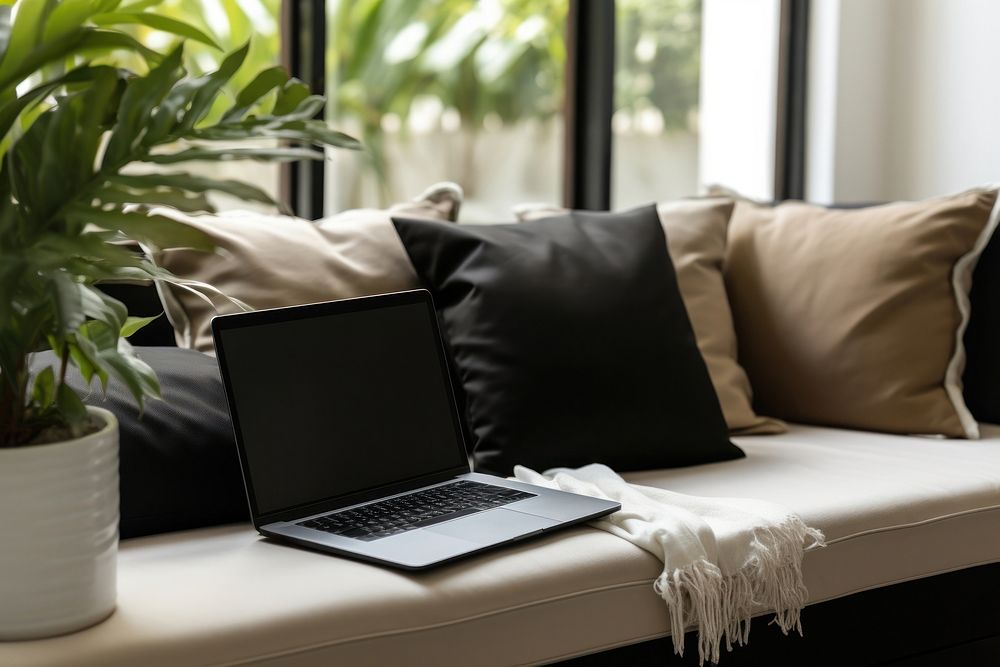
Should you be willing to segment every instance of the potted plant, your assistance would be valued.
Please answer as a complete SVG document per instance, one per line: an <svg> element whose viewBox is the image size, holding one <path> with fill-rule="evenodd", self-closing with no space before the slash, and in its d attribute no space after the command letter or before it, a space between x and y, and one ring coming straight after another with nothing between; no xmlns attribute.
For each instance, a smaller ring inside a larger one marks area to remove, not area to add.
<svg viewBox="0 0 1000 667"><path fill-rule="evenodd" d="M173 276L149 262L129 241L157 248L212 248L203 233L153 209L164 205L186 212L212 212L208 193L219 192L265 202L272 199L255 185L192 175L177 167L189 161L322 159L315 146L357 147L357 142L314 119L325 102L278 67L262 70L230 101L222 90L245 61L247 45L228 54L216 71L191 77L184 67L183 42L165 54L147 48L118 26L145 24L191 39L212 40L190 24L146 13L156 1L143 0L119 7L121 0L22 0L0 7L0 536L0 639L21 639L69 632L104 619L114 609L118 511L117 424L110 411L88 406L65 382L67 366L75 366L86 382L105 387L110 380L124 383L139 405L160 395L154 371L134 354L126 338L149 321L128 316L125 306L94 287L102 281L146 279L176 281ZM123 50L145 62L139 73L108 64L109 52ZM29 372L31 355L51 348L56 364ZM264 138L282 140L281 147L234 146L233 142ZM136 171L136 164L164 171Z"/></svg>

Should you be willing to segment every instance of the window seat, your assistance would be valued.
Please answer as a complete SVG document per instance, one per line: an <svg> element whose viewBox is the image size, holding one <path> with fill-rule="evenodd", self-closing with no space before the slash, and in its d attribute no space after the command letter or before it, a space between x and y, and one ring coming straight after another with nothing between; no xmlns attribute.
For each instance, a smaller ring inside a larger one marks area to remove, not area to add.
<svg viewBox="0 0 1000 667"><path fill-rule="evenodd" d="M88 667L265 664L271 666L410 664L512 665L545 663L667 635L666 609L650 586L661 568L658 560L628 542L590 527L578 527L423 573L405 573L274 543L257 535L249 526L233 525L123 541L120 548L118 609L107 621L75 634L39 641L0 643L0 666ZM806 554L804 572L812 603L1000 560L1000 427L984 426L981 441L940 440L792 425L788 434L734 438L748 458L715 464L628 474L628 480L690 494L760 498L785 504L825 533L830 546Z"/></svg>

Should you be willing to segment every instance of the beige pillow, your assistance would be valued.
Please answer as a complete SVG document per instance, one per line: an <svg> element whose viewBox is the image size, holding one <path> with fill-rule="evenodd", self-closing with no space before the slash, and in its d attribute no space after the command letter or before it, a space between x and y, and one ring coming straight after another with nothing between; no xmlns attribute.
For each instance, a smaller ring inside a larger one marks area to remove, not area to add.
<svg viewBox="0 0 1000 667"><path fill-rule="evenodd" d="M961 340L968 318L972 268L997 224L996 189L979 189L947 197L851 210L833 210L793 201L774 207L738 201L731 220L725 276L740 346L739 358L755 390L757 409L792 421L897 433L978 438L978 426L965 404L960 386L965 357Z"/></svg>
<svg viewBox="0 0 1000 667"><path fill-rule="evenodd" d="M216 253L177 249L154 254L154 262L181 278L202 282L257 309L270 308L417 288L420 284L391 222L391 214L455 221L462 199L461 189L456 184L445 183L433 186L412 202L397 204L386 210L364 209L346 211L313 223L299 218L232 211L215 216L184 217L184 221L208 233L219 247ZM211 294L211 303L192 291L163 283L157 285L168 317L174 326L179 346L214 353L210 323L213 315L237 312L239 307L227 299Z"/></svg>
<svg viewBox="0 0 1000 667"><path fill-rule="evenodd" d="M737 362L737 343L722 274L722 267L726 246L727 228L733 204L731 199L694 199L658 204L657 209L667 240L668 250L674 265L682 298L730 430L744 434L785 432L785 426L779 421L756 415L751 405L751 389L746 374ZM524 204L513 208L518 220L536 219L561 213L565 209L539 204Z"/></svg>

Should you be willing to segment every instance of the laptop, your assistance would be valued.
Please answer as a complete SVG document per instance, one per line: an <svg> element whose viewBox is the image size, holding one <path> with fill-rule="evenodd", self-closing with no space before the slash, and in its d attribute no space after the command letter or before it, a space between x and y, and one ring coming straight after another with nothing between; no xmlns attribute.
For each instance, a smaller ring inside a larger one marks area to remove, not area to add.
<svg viewBox="0 0 1000 667"><path fill-rule="evenodd" d="M411 570L423 569L609 514L621 508L617 503L472 472L431 295L426 289L215 317L211 326L226 392L254 527L264 536L310 548Z"/></svg>

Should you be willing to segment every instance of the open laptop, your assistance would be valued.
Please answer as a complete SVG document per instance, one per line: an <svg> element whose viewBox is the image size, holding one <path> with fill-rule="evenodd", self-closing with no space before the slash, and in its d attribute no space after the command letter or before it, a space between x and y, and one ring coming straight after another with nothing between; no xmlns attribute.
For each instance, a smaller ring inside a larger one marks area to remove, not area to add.
<svg viewBox="0 0 1000 667"><path fill-rule="evenodd" d="M261 534L303 546L407 569L421 569L618 511L620 504L471 472L434 307L429 291L413 291L215 317L212 325L254 526Z"/></svg>

